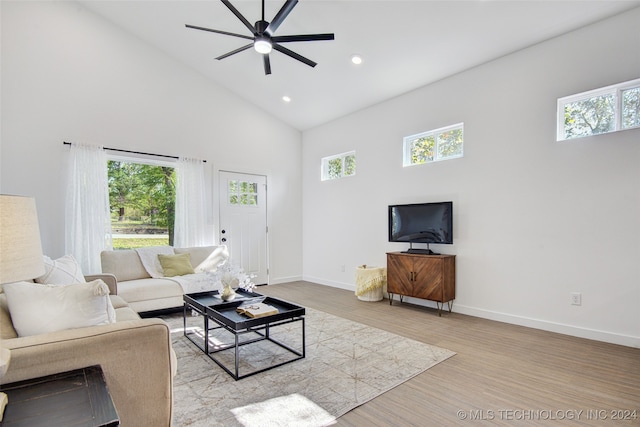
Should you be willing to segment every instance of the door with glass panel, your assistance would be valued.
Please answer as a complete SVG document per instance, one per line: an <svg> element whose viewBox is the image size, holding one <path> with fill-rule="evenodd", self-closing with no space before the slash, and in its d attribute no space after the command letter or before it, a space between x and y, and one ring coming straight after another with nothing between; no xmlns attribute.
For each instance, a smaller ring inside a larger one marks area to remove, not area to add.
<svg viewBox="0 0 640 427"><path fill-rule="evenodd" d="M220 233L219 242L228 246L231 262L243 268L246 273L255 275L253 282L257 284L268 284L267 220L266 215L266 176L220 171L220 222L219 227Z"/></svg>

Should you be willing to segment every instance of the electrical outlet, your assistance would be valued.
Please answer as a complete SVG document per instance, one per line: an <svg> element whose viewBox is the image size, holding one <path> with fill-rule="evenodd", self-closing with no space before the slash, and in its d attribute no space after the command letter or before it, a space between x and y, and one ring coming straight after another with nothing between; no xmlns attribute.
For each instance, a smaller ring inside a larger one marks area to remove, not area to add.
<svg viewBox="0 0 640 427"><path fill-rule="evenodd" d="M346 265L341 265L340 268L341 272L345 272L346 271L345 266Z"/></svg>
<svg viewBox="0 0 640 427"><path fill-rule="evenodd" d="M581 304L581 293L580 293L575 292L571 294L571 305L575 305L580 306Z"/></svg>

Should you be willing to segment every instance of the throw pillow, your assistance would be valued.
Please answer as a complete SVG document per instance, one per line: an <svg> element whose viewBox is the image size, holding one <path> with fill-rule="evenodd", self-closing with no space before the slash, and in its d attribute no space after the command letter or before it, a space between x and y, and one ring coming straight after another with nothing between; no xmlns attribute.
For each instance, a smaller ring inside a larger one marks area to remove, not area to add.
<svg viewBox="0 0 640 427"><path fill-rule="evenodd" d="M137 252L142 264L152 278L161 278L165 276L158 258L158 254L169 255L174 255L174 248L170 246L152 246L133 249Z"/></svg>
<svg viewBox="0 0 640 427"><path fill-rule="evenodd" d="M86 281L79 265L72 255L66 255L55 260L52 260L49 256L44 256L45 274L35 279L36 282L44 284L65 285L69 284L86 283Z"/></svg>
<svg viewBox="0 0 640 427"><path fill-rule="evenodd" d="M167 255L159 254L158 258L162 267L165 277L181 276L187 274L194 274L195 272L190 262L190 254L186 253L185 254L173 255Z"/></svg>
<svg viewBox="0 0 640 427"><path fill-rule="evenodd" d="M48 333L68 329L110 324L115 322L115 311L110 300L108 287L101 279L86 283L63 285L45 285L26 282L18 282L3 285L12 322L19 337Z"/></svg>

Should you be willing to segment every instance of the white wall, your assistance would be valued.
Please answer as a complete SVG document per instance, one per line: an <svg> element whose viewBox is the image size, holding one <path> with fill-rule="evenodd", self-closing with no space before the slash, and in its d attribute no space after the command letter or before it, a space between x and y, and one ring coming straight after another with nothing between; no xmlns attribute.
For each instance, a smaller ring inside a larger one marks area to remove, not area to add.
<svg viewBox="0 0 640 427"><path fill-rule="evenodd" d="M457 294L453 311L570 334L640 347L640 129L556 143L556 98L640 77L640 8L508 56L303 133L303 272L306 280L354 290L354 270L358 264L386 265L385 252L405 250L407 245L387 242L387 204L452 200L454 204L454 245L439 245L438 252L456 254ZM402 168L402 137L464 121L465 158L406 168ZM333 181L320 182L320 157L356 149L357 176ZM570 293L582 292L582 306L570 306Z"/></svg>
<svg viewBox="0 0 640 427"><path fill-rule="evenodd" d="M64 254L64 206L67 151L62 141L83 142L139 151L206 159L213 180L220 169L263 174L268 176L268 218L270 229L271 283L301 278L301 133L286 125L170 58L91 12L74 3L47 2L2 2L2 126L0 188L2 193L27 195L36 197L44 251L53 258ZM217 242L217 233L209 237ZM218 224L214 217L211 226Z"/></svg>

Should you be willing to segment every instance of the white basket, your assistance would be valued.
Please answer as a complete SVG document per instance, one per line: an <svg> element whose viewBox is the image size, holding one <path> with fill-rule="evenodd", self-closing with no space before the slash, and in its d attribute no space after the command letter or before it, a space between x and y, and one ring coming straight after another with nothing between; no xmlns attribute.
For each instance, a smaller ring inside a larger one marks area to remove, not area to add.
<svg viewBox="0 0 640 427"><path fill-rule="evenodd" d="M380 287L375 289L357 297L359 300L364 301L370 302L381 301L383 298L383 289L384 288Z"/></svg>

